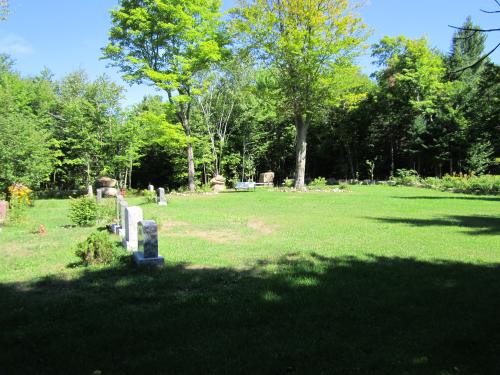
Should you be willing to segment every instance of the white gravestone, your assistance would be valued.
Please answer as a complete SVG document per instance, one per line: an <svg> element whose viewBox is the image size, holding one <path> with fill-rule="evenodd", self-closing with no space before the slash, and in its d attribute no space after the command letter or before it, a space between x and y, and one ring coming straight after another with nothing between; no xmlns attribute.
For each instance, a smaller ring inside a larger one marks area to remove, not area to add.
<svg viewBox="0 0 500 375"><path fill-rule="evenodd" d="M126 233L123 244L129 251L137 251L138 247L138 223L143 220L143 213L141 208L137 206L133 206L128 208L127 206L125 216L126 214Z"/></svg>
<svg viewBox="0 0 500 375"><path fill-rule="evenodd" d="M126 232L126 227L125 216L126 208L128 207L128 203L124 200L123 199L119 201L120 211L120 227L119 232L120 238L123 240L125 238Z"/></svg>
<svg viewBox="0 0 500 375"><path fill-rule="evenodd" d="M167 204L167 202L165 198L165 189L163 188L159 188L158 191L158 204L161 206L166 206Z"/></svg>

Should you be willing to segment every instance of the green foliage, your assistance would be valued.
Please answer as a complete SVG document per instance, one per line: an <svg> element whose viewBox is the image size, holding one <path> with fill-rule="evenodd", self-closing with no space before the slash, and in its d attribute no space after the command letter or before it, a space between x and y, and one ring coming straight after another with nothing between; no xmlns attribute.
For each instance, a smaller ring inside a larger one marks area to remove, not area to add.
<svg viewBox="0 0 500 375"><path fill-rule="evenodd" d="M157 195L155 190L151 191L147 189L145 189L142 191L142 195L144 196L145 203L149 204L152 203L156 203L157 201Z"/></svg>
<svg viewBox="0 0 500 375"><path fill-rule="evenodd" d="M20 113L1 113L0 109L0 127L1 131L0 142L0 190L5 190L11 183L22 183L36 188L42 182L47 180L52 169L54 158L53 154L48 145L48 136L47 132L43 130L37 120L30 116Z"/></svg>
<svg viewBox="0 0 500 375"><path fill-rule="evenodd" d="M294 179L286 178L283 183L284 187L288 188L292 188L294 186L295 182L295 180Z"/></svg>
<svg viewBox="0 0 500 375"><path fill-rule="evenodd" d="M326 188L327 184L327 179L323 177L317 177L308 184L308 187L313 189L317 189Z"/></svg>
<svg viewBox="0 0 500 375"><path fill-rule="evenodd" d="M493 157L494 151L492 147L491 142L487 141L483 141L472 144L468 151L467 155L466 164L469 173L479 175L484 174L488 169L493 162Z"/></svg>
<svg viewBox="0 0 500 375"><path fill-rule="evenodd" d="M345 190L345 191L349 190L349 185L345 183L340 183L339 185L339 189L341 190Z"/></svg>
<svg viewBox="0 0 500 375"><path fill-rule="evenodd" d="M469 175L455 176L447 175L442 178L429 177L423 180L425 186L431 188L442 190L450 190L458 192L469 193L494 194L500 194L500 176L490 175L485 175L479 176Z"/></svg>
<svg viewBox="0 0 500 375"><path fill-rule="evenodd" d="M418 185L420 182L420 177L417 171L416 170L408 169L398 169L395 174L395 175L391 180L396 182L396 183L400 185L413 186Z"/></svg>
<svg viewBox="0 0 500 375"><path fill-rule="evenodd" d="M85 240L77 245L75 255L81 259L84 265L110 264L117 260L120 255L120 252L115 243L110 238L110 236L107 232L103 231L101 232L94 232Z"/></svg>
<svg viewBox="0 0 500 375"><path fill-rule="evenodd" d="M96 201L92 198L85 196L71 200L69 218L72 223L78 226L91 226L95 225L99 217L98 208Z"/></svg>

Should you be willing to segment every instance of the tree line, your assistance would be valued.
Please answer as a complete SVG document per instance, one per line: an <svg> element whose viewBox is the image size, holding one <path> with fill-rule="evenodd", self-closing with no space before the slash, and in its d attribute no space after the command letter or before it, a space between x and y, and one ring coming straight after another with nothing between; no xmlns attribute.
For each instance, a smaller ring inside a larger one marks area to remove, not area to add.
<svg viewBox="0 0 500 375"><path fill-rule="evenodd" d="M3 135L0 141L0 189L17 181L36 188L75 189L93 183L99 175L114 176L122 186L143 187L149 183L193 190L220 174L230 182L257 178L258 172L275 171L278 182L287 177L294 178L296 187L301 189L308 179L320 176L340 178L387 178L400 169L413 169L426 177L446 174L494 172L496 156L500 155L500 125L499 121L500 73L498 65L483 57L486 37L469 18L452 36L450 52L444 53L431 47L425 38L385 37L370 48L378 70L370 77L362 73L355 60L366 46L367 28L357 14L355 4L346 0L243 1L227 15L222 14L218 0L122 0L117 8L111 11L110 43L103 50L103 57L120 69L125 79L135 84L150 84L161 90L162 95L146 97L136 105L126 108L121 105L123 89L104 76L91 81L81 70L56 81L47 69L35 77L21 77L7 55L0 58L0 125Z"/></svg>

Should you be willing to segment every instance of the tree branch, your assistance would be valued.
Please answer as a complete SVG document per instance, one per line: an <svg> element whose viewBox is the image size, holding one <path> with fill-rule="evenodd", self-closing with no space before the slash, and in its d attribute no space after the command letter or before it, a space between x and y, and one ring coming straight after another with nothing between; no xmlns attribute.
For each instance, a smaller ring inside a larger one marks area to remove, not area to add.
<svg viewBox="0 0 500 375"><path fill-rule="evenodd" d="M474 63L468 66L462 68L458 70L453 72L454 73L460 73L468 69L473 68L477 66L487 58L500 47L500 43L498 43L493 49L482 57L477 61Z"/></svg>

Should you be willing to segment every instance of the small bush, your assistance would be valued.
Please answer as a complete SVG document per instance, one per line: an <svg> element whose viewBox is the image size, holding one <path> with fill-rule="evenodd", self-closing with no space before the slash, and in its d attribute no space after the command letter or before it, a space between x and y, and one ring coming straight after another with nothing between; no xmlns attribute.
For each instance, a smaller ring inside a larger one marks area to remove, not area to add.
<svg viewBox="0 0 500 375"><path fill-rule="evenodd" d="M102 264L109 264L116 260L120 256L118 247L112 242L108 233L106 232L94 232L84 241L78 244L75 253L76 256L80 258L85 265Z"/></svg>
<svg viewBox="0 0 500 375"><path fill-rule="evenodd" d="M346 183L340 183L339 185L339 189L342 190L348 190L349 188L348 184Z"/></svg>
<svg viewBox="0 0 500 375"><path fill-rule="evenodd" d="M112 199L103 199L97 206L97 223L104 225L109 225L117 221L116 214L115 201Z"/></svg>
<svg viewBox="0 0 500 375"><path fill-rule="evenodd" d="M396 182L396 184L401 185L405 185L410 186L419 185L421 182L418 172L412 169L397 169L396 172L395 176L391 178L391 180Z"/></svg>
<svg viewBox="0 0 500 375"><path fill-rule="evenodd" d="M98 217L98 209L96 201L92 198L84 196L84 197L73 199L71 199L70 210L69 219L70 217L71 222L78 226L91 226L96 224Z"/></svg>
<svg viewBox="0 0 500 375"><path fill-rule="evenodd" d="M313 188L324 188L327 186L327 182L326 178L322 177L318 177L309 183L308 187Z"/></svg>
<svg viewBox="0 0 500 375"><path fill-rule="evenodd" d="M156 191L152 190L144 189L142 192L142 194L145 200L145 203L155 203L157 202L157 198Z"/></svg>
<svg viewBox="0 0 500 375"><path fill-rule="evenodd" d="M286 178L283 183L286 188L292 188L295 184L295 180L293 179Z"/></svg>
<svg viewBox="0 0 500 375"><path fill-rule="evenodd" d="M14 184L8 187L8 192L10 212L8 218L10 223L18 223L24 221L26 216L26 209L33 205L32 196L32 190L25 186L21 184Z"/></svg>

